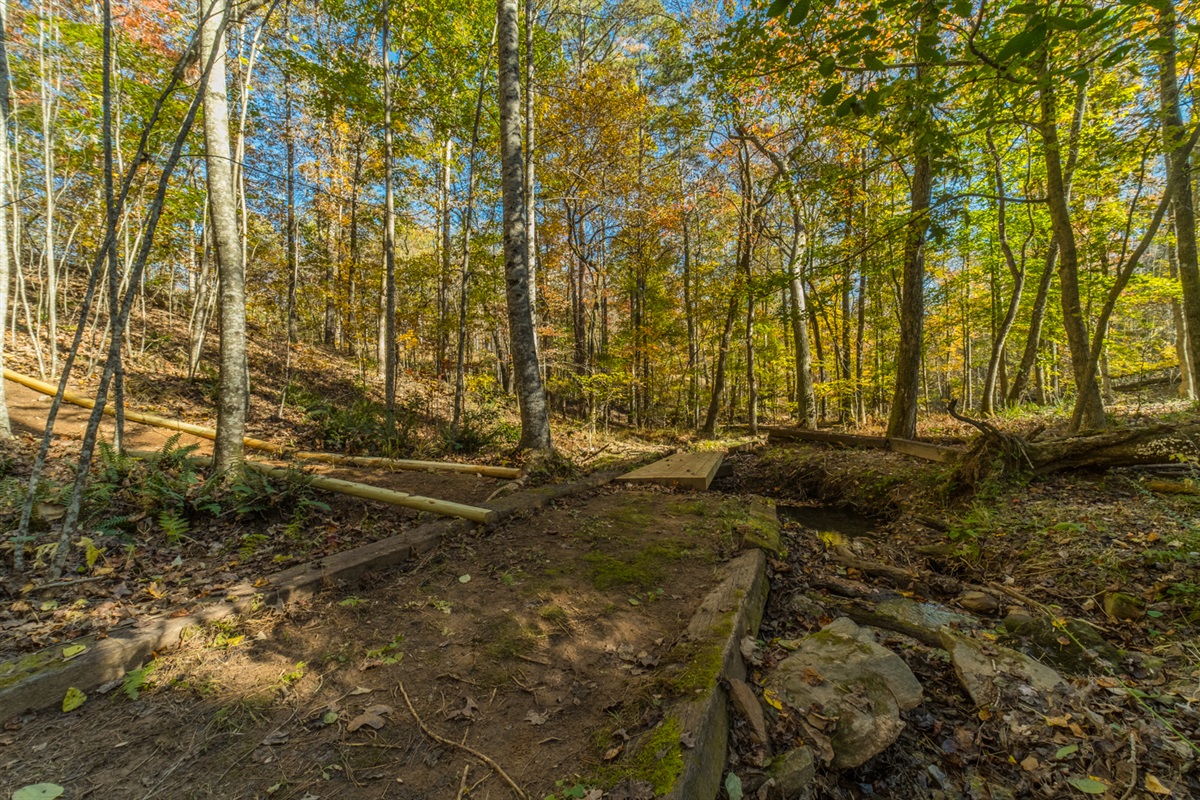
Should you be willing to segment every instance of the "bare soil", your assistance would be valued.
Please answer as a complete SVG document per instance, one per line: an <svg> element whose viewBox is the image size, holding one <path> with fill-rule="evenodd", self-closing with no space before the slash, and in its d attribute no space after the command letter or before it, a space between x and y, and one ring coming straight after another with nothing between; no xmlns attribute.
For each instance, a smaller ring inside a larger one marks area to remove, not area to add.
<svg viewBox="0 0 1200 800"><path fill-rule="evenodd" d="M15 787L47 780L68 787L69 797L453 798L457 796L508 798L514 794L495 771L458 744L488 756L532 797L636 777L656 768L624 757L659 719L659 704L679 690L661 676L699 600L711 589L718 564L733 553L734 529L747 504L739 498L603 488L582 500L447 542L423 560L356 586L330 586L308 605L282 613L266 611L235 623L197 632L182 648L160 655L135 701L118 685L68 714L53 710L10 721L0 737L0 784ZM420 730L404 695L427 727L456 746L439 743Z"/></svg>

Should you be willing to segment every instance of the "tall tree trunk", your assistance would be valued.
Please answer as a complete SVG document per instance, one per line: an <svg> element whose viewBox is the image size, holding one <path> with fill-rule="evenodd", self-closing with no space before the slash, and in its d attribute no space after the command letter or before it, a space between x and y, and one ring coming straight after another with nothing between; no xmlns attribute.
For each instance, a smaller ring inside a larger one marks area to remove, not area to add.
<svg viewBox="0 0 1200 800"><path fill-rule="evenodd" d="M452 221L452 190L453 172L452 167L453 141L448 135L443 146L440 195L441 217L439 226L441 230L440 253L440 273L438 283L438 317L435 364L435 374L440 377L445 373L449 343L450 309L450 286L452 263L451 225Z"/></svg>
<svg viewBox="0 0 1200 800"><path fill-rule="evenodd" d="M731 343L732 332L738 309L740 304L738 295L735 291L731 297L721 337L711 390L710 400L702 430L702 435L709 438L715 436L717 422L720 410L721 400L725 387L725 380L726 364Z"/></svg>
<svg viewBox="0 0 1200 800"><path fill-rule="evenodd" d="M390 29L390 0L384 0L381 50L383 71L385 212L384 227L384 248L385 270L383 307L384 325L383 332L385 399L390 424L395 421L396 342L395 225L393 174L393 144L391 106L391 49L389 37ZM389 436L393 431L389 425Z"/></svg>
<svg viewBox="0 0 1200 800"><path fill-rule="evenodd" d="M698 426L699 405L698 344L692 283L692 273L689 213L685 210L682 216L683 250L683 296L688 338L688 360L687 364L688 384L687 417L691 428Z"/></svg>
<svg viewBox="0 0 1200 800"><path fill-rule="evenodd" d="M1019 308L1026 276L1026 255L1029 240L1027 236L1019 263L1015 256L1008 237L1007 222L1007 205L1002 161L990 128L986 131L987 147L992 158L997 199L997 233L1004 260L1013 282L1006 312L994 334L979 410L985 416L995 412L996 386L1008 336L1015 321Z"/></svg>
<svg viewBox="0 0 1200 800"><path fill-rule="evenodd" d="M460 259L460 284L456 357L454 405L453 409L452 430L457 432L463 415L465 396L465 350L467 338L468 293L471 274L470 267L470 244L472 231L476 178L476 162L479 145L479 135L487 77L497 30L493 27L492 37L479 74L478 87L467 167L468 188L463 214L463 232Z"/></svg>
<svg viewBox="0 0 1200 800"><path fill-rule="evenodd" d="M900 334L896 360L896 379L887 432L888 437L915 438L922 366L924 319L924 261L932 188L932 159L929 151L927 126L932 124L932 109L923 104L917 111L910 138L914 149L910 196L911 200L904 246L900 318ZM929 35L936 26L938 7L930 3L923 12L917 31L918 41ZM919 66L916 70L916 82L919 88L927 81L927 68ZM924 104L926 100L918 98L917 103Z"/></svg>
<svg viewBox="0 0 1200 800"><path fill-rule="evenodd" d="M904 252L900 318L900 339L896 360L896 381L886 436L900 438L913 438L916 434L917 413L921 378L924 311L924 251L932 187L932 167L929 153L920 145L913 166L910 217L907 225Z"/></svg>
<svg viewBox="0 0 1200 800"><path fill-rule="evenodd" d="M1071 424L1072 431L1103 429L1106 425L1103 403L1093 370L1086 325L1080 299L1077 246L1068 203L1068 185L1064 177L1057 126L1057 104L1053 78L1043 55L1039 89L1039 102L1041 109L1040 131L1043 143L1043 152L1047 176L1047 204L1059 250L1059 272L1064 330L1067 336L1077 394L1076 405Z"/></svg>
<svg viewBox="0 0 1200 800"><path fill-rule="evenodd" d="M240 242L235 189L233 181L226 78L226 44L224 31L231 13L231 0L214 0L208 16L203 20L200 51L202 61L212 60L212 66L204 88L204 128L206 151L206 173L218 266L220 341L217 431L214 447L214 472L226 473L240 465L243 457L243 439L249 396L246 343L245 273ZM208 2L201 0L202 14Z"/></svg>
<svg viewBox="0 0 1200 800"><path fill-rule="evenodd" d="M1160 98L1164 143L1164 154L1169 172L1178 161L1182 170L1182 179L1178 182L1173 200L1177 262L1181 287L1187 361L1192 365L1200 364L1200 266L1197 259L1196 225L1191 174L1190 157L1183 149L1185 133L1180 107L1176 59L1176 37L1177 19L1174 0L1166 0L1158 14L1159 39L1168 43L1161 51L1160 74Z"/></svg>
<svg viewBox="0 0 1200 800"><path fill-rule="evenodd" d="M1180 372L1180 381L1179 394L1182 399L1195 399L1194 367L1191 363L1186 342L1187 333L1186 320L1183 314L1182 303L1178 298L1172 298L1172 311L1175 335L1176 354ZM1169 276L1172 280L1178 279L1178 264L1174 242L1168 242L1167 249ZM1169 223L1168 228L1174 229L1174 223L1173 218Z"/></svg>
<svg viewBox="0 0 1200 800"><path fill-rule="evenodd" d="M52 21L54 10L52 4L40 3L39 8L38 31L41 114L43 140L42 145L42 162L44 182L45 210L43 255L46 269L44 287L47 311L49 363L51 376L58 374L57 315L57 266L55 254L56 191L55 180L55 102L59 86L51 84L55 81L53 59L48 53L55 26Z"/></svg>
<svg viewBox="0 0 1200 800"><path fill-rule="evenodd" d="M286 243L288 271L287 296L287 327L288 347L299 338L296 298L299 276L299 264L296 205L295 150L295 133L292 120L293 108L292 81L284 80L284 126L286 171L287 239ZM290 15L285 28L290 36ZM290 2L288 8L290 13Z"/></svg>
<svg viewBox="0 0 1200 800"><path fill-rule="evenodd" d="M523 176L521 131L520 70L517 0L499 0L497 8L497 25L499 48L498 68L501 120L502 197L506 288L511 347L522 425L521 448L549 451L552 447L547 405L539 368L531 301L529 268L525 224L526 209Z"/></svg>
<svg viewBox="0 0 1200 800"><path fill-rule="evenodd" d="M537 258L536 215L534 77L535 73L533 36L535 19L537 11L535 0L526 0L524 7L524 76L525 84L524 107L524 184L526 208L525 223L525 238L526 258L531 277L529 284L531 313L533 318L535 348L538 346L537 276L538 262Z"/></svg>
<svg viewBox="0 0 1200 800"><path fill-rule="evenodd" d="M112 17L110 0L104 0L103 5L102 116L102 133L104 156L104 183L109 297L109 336L119 340L124 336L124 330L118 328L115 310L119 307L120 296L118 268L117 237L118 219L114 193L112 111L112 70L113 64ZM115 349L113 388L115 412L115 425L113 445L119 452L123 448L124 426L124 377L120 346Z"/></svg>
<svg viewBox="0 0 1200 800"><path fill-rule="evenodd" d="M9 217L16 214L16 203L10 205L9 198L13 195L8 178L10 120L7 25L8 0L0 0L0 371L4 368L5 323L8 317L10 272ZM12 431L4 389L4 381L0 379L0 438L12 438ZM17 542L18 550L23 548L24 542Z"/></svg>

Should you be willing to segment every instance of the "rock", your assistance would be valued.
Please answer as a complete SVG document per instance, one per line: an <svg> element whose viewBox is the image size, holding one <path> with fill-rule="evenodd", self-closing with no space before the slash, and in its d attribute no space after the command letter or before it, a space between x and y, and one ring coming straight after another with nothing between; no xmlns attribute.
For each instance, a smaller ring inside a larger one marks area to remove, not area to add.
<svg viewBox="0 0 1200 800"><path fill-rule="evenodd" d="M958 544L952 543L940 543L934 544L919 545L912 549L917 553L928 557L945 558L950 558L959 554L961 548Z"/></svg>
<svg viewBox="0 0 1200 800"><path fill-rule="evenodd" d="M988 614L996 613L1000 607L999 601L991 595L980 591L968 591L962 593L958 598L958 603L964 608L975 613Z"/></svg>
<svg viewBox="0 0 1200 800"><path fill-rule="evenodd" d="M967 615L961 614L935 603L919 602L903 597L895 597L876 603L873 613L859 616L859 623L873 625L907 635L931 646L940 647L940 630L944 627L972 629L978 627L978 621Z"/></svg>
<svg viewBox="0 0 1200 800"><path fill-rule="evenodd" d="M1020 632L1035 624L1036 618L1025 608L1018 606L1010 607L1006 616L1002 623L1002 627L1010 633L1015 633Z"/></svg>
<svg viewBox="0 0 1200 800"><path fill-rule="evenodd" d="M808 595L802 592L796 592L788 602L789 611L802 621L814 622L826 614L825 608Z"/></svg>
<svg viewBox="0 0 1200 800"><path fill-rule="evenodd" d="M1140 599L1124 593L1116 592L1105 593L1103 600L1104 610L1112 619L1126 621L1135 621L1141 619L1144 615L1144 605Z"/></svg>
<svg viewBox="0 0 1200 800"><path fill-rule="evenodd" d="M737 678L729 678L728 683L729 695L737 714L749 724L749 735L752 742L759 745L768 745L769 739L765 718L761 704L753 691L745 681Z"/></svg>
<svg viewBox="0 0 1200 800"><path fill-rule="evenodd" d="M816 767L814 754L811 748L802 746L774 758L767 769L767 775L774 783L774 792L766 796L771 797L780 796L789 800L802 796L816 778Z"/></svg>
<svg viewBox="0 0 1200 800"><path fill-rule="evenodd" d="M815 711L822 717L836 719L836 728L831 732L832 764L840 769L861 765L895 741L904 727L898 712L916 707L923 699L922 687L902 659L890 650L877 644L868 630L860 628L847 618L841 618L820 631L800 640L795 652L780 663L768 678L767 686L789 705L804 712Z"/></svg>
<svg viewBox="0 0 1200 800"><path fill-rule="evenodd" d="M1010 632L1005 641L1012 640L1019 631L1019 649L1043 663L1071 674L1090 674L1098 671L1106 672L1119 665L1123 655L1121 651L1109 643L1097 629L1081 619L1068 619L1063 628L1056 627L1049 619L1029 617L1027 622L1022 620L1011 626L1007 617L1003 626Z"/></svg>
<svg viewBox="0 0 1200 800"><path fill-rule="evenodd" d="M1031 688L1040 694L1048 694L1065 682L1057 672L1022 653L999 645L987 643L943 629L941 646L949 653L957 676L978 707L999 702L1003 690L1009 686L1023 685Z"/></svg>

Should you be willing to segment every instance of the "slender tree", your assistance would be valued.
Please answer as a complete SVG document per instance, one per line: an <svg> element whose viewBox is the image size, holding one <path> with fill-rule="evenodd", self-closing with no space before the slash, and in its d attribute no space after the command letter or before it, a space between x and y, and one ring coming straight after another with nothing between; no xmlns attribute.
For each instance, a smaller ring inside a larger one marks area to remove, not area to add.
<svg viewBox="0 0 1200 800"><path fill-rule="evenodd" d="M548 412L539 366L530 292L530 273L526 245L524 184L521 133L519 18L517 0L499 0L497 10L498 61L503 229L506 292L510 341L522 424L521 448L546 451L552 449Z"/></svg>

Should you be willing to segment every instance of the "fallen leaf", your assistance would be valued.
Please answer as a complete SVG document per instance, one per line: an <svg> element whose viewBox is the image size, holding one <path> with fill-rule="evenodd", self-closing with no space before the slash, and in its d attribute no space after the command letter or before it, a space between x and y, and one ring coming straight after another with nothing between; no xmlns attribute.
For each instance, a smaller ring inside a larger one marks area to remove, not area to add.
<svg viewBox="0 0 1200 800"><path fill-rule="evenodd" d="M1073 745L1068 745L1061 748L1056 752L1055 758L1061 760L1073 754L1079 750L1079 746L1072 744Z"/></svg>
<svg viewBox="0 0 1200 800"><path fill-rule="evenodd" d="M62 652L64 660L69 660L79 655L88 649L86 645L72 645L71 646L65 647Z"/></svg>
<svg viewBox="0 0 1200 800"><path fill-rule="evenodd" d="M769 689L765 689L762 696L763 700L774 709L779 710L783 709L782 703L775 694L774 692Z"/></svg>
<svg viewBox="0 0 1200 800"><path fill-rule="evenodd" d="M825 678L815 669L811 667L805 667L801 676L806 683L812 686L818 686L825 682Z"/></svg>
<svg viewBox="0 0 1200 800"><path fill-rule="evenodd" d="M12 796L12 800L52 800L61 796L64 792L64 788L59 785L51 783L41 783L39 784L29 785L17 790Z"/></svg>
<svg viewBox="0 0 1200 800"><path fill-rule="evenodd" d="M685 749L694 749L695 745L695 736L691 731L680 734L680 740L681 746Z"/></svg>
<svg viewBox="0 0 1200 800"><path fill-rule="evenodd" d="M1104 794L1109 788L1105 783L1090 777L1086 778L1072 778L1067 781L1071 786L1082 792L1089 794Z"/></svg>
<svg viewBox="0 0 1200 800"><path fill-rule="evenodd" d="M729 772L723 785L730 800L742 800L744 793L741 780L734 772Z"/></svg>
<svg viewBox="0 0 1200 800"><path fill-rule="evenodd" d="M606 763L614 760L622 753L624 749L623 745L619 745L619 746L611 748L605 752L603 759Z"/></svg>
<svg viewBox="0 0 1200 800"><path fill-rule="evenodd" d="M475 719L475 713L479 708L475 701L471 698L467 696L463 707L452 712L446 716L446 721L452 721L460 719L471 720Z"/></svg>
<svg viewBox="0 0 1200 800"><path fill-rule="evenodd" d="M347 726L347 732L353 732L365 726L367 726L377 730L383 727L384 723L383 717L392 713L392 708L386 705L378 704L365 709L363 713L354 718Z"/></svg>
<svg viewBox="0 0 1200 800"><path fill-rule="evenodd" d="M548 718L548 715L536 711L531 709L526 715L525 720L536 726L544 725Z"/></svg>
<svg viewBox="0 0 1200 800"><path fill-rule="evenodd" d="M330 725L336 722L339 718L338 712L330 710L326 712L322 717L322 723L325 725Z"/></svg>
<svg viewBox="0 0 1200 800"><path fill-rule="evenodd" d="M1166 795L1170 795L1173 791L1166 786L1154 776L1150 774L1146 774L1144 781L1145 788L1149 791L1155 794Z"/></svg>
<svg viewBox="0 0 1200 800"><path fill-rule="evenodd" d="M471 578L470 574L464 574L458 577L459 582L465 584L470 582Z"/></svg>
<svg viewBox="0 0 1200 800"><path fill-rule="evenodd" d="M350 692L350 696L356 696L370 693L374 690L368 688L362 687L357 687Z"/></svg>
<svg viewBox="0 0 1200 800"><path fill-rule="evenodd" d="M80 707L86 702L87 696L80 689L73 687L69 687L65 695L62 704L62 712L70 712Z"/></svg>
<svg viewBox="0 0 1200 800"><path fill-rule="evenodd" d="M277 746L287 743L290 738L290 734L280 730L276 730L269 734L262 740L261 744L268 746Z"/></svg>
<svg viewBox="0 0 1200 800"><path fill-rule="evenodd" d="M1032 772L1038 769L1040 765L1040 763L1037 758L1032 755L1029 755L1019 763L1023 771Z"/></svg>

